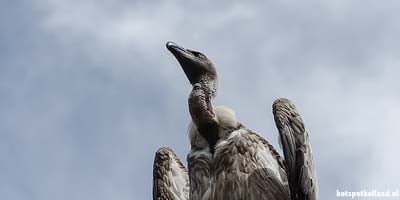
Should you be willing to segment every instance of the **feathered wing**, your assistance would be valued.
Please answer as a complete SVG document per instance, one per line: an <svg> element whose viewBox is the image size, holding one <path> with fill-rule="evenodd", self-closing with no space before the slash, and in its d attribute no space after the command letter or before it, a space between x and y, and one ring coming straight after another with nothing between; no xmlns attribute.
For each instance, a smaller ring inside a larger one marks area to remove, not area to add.
<svg viewBox="0 0 400 200"><path fill-rule="evenodd" d="M153 168L153 200L189 200L189 180L187 171L184 166L171 149L166 147L163 147L158 150L155 155L154 163Z"/></svg>
<svg viewBox="0 0 400 200"><path fill-rule="evenodd" d="M276 125L279 132L279 138L284 154L288 177L289 186L292 200L314 200L318 199L318 187L316 174L312 152L311 146L308 133L305 128L302 119L293 103L292 103L287 99L277 99L273 104L273 112Z"/></svg>
<svg viewBox="0 0 400 200"><path fill-rule="evenodd" d="M209 199L211 183L210 184L211 174L211 170L212 156L210 152L200 150L196 151L192 150L187 157L189 173L190 185L190 200L194 200Z"/></svg>
<svg viewBox="0 0 400 200"><path fill-rule="evenodd" d="M248 178L248 183L252 199L261 200L289 200L289 194L287 178L284 164L279 154L269 142L262 137L255 133L252 133L254 139L260 143L262 143L256 151L258 152L255 157L258 161L257 163L258 167ZM272 159L277 161L273 163Z"/></svg>
<svg viewBox="0 0 400 200"><path fill-rule="evenodd" d="M233 131L226 140L218 143L216 147L213 163L213 172L216 180L213 185L211 199L216 200L290 200L287 182L286 173L283 165L280 161L279 155L268 142L258 135L243 127L238 130Z"/></svg>

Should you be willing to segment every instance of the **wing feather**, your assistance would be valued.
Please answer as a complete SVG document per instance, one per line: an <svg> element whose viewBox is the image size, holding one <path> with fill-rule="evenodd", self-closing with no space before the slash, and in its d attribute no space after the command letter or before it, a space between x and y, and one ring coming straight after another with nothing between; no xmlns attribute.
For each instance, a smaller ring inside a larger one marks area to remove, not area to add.
<svg viewBox="0 0 400 200"><path fill-rule="evenodd" d="M244 127L240 127L239 129L232 132L226 141L217 143L213 163L213 170L215 181L212 187L212 192L211 199L225 200L286 200L290 199L289 190L287 182L286 172L280 160L279 154L275 151L269 143L259 135Z"/></svg>
<svg viewBox="0 0 400 200"><path fill-rule="evenodd" d="M308 133L306 130L302 119L293 103L286 99L281 98L276 100L273 104L273 112L276 125L279 132L280 140L284 154L290 190L292 200L313 200L318 199L318 186L312 151Z"/></svg>
<svg viewBox="0 0 400 200"><path fill-rule="evenodd" d="M153 200L189 200L189 182L188 175L187 171L184 166L171 149L166 147L163 147L158 150L155 155L154 163L153 168Z"/></svg>
<svg viewBox="0 0 400 200"><path fill-rule="evenodd" d="M269 167L273 167L273 162L270 160L258 159L259 165L264 167L256 169L250 176L249 179L249 187L251 191L252 197L251 199L255 199L259 200L263 199L268 200L285 200L289 199L289 193L287 180L284 163L278 152L275 149L269 142L259 135L253 132L251 133L257 140L263 144L262 148L257 150L259 154L263 157L270 153L274 160L275 159L278 165L272 171Z"/></svg>
<svg viewBox="0 0 400 200"><path fill-rule="evenodd" d="M289 193L287 189L278 178L272 174L268 169L269 168L261 168L256 170L250 175L249 180L249 186L251 197L250 199L265 200L285 200L289 199Z"/></svg>
<svg viewBox="0 0 400 200"><path fill-rule="evenodd" d="M187 157L189 173L190 191L190 199L192 200L209 199L211 186L210 180L212 171L211 172L212 155L208 149L197 149L196 150L192 149L190 153L189 153Z"/></svg>

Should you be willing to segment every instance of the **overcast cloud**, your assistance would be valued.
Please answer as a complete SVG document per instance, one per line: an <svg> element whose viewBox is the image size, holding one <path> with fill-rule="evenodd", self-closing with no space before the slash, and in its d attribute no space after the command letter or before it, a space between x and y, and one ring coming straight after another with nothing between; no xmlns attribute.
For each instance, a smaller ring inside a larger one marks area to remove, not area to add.
<svg viewBox="0 0 400 200"><path fill-rule="evenodd" d="M273 100L279 97L289 97L298 107L310 132L316 161L322 199L336 199L336 189L356 191L363 189L393 190L400 189L400 162L398 158L400 135L399 125L400 105L400 44L400 1L339 0L325 1L213 1L133 1L57 0L9 1L0 2L0 199L15 200L64 200L79 199L110 200L151 199L153 153L160 147L168 146L174 149L181 159L185 160L189 145L186 132L190 119L187 107L187 97L191 88L175 59L165 48L165 42L171 40L188 48L200 50L212 59L220 75L220 91L215 103L232 107L245 125L266 138L277 146L277 132L272 118L271 107Z"/></svg>

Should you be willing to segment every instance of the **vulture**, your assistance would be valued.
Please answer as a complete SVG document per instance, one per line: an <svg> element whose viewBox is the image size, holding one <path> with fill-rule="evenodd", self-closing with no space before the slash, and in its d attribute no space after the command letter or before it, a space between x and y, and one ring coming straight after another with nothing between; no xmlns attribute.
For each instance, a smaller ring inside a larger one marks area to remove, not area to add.
<svg viewBox="0 0 400 200"><path fill-rule="evenodd" d="M217 72L211 61L201 52L184 48L172 42L167 42L166 47L178 61L192 87L188 100L189 111L192 120L189 126L189 137L191 148L187 156L188 170L181 162L172 149L165 147L161 148L156 152L153 167L153 200L314 200L318 199L318 186L315 168L309 136L302 119L294 104L287 99L281 98L274 101L272 106L275 123L279 133L279 142L283 152L283 159L276 150L268 141L239 122L233 110L225 106L213 106L213 99L217 96L218 80Z"/></svg>

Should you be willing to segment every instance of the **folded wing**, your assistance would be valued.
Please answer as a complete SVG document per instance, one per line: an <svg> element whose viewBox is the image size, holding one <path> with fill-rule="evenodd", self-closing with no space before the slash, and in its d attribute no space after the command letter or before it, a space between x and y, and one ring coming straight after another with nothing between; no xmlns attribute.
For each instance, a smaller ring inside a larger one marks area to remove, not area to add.
<svg viewBox="0 0 400 200"><path fill-rule="evenodd" d="M302 119L293 103L292 103L287 99L277 99L273 104L273 112L276 125L279 132L280 143L284 153L290 191L292 200L314 200L318 199L318 187L316 174L312 152L311 146L308 133L305 128Z"/></svg>
<svg viewBox="0 0 400 200"><path fill-rule="evenodd" d="M158 150L155 155L154 163L153 168L153 200L189 200L189 180L187 171L184 166L171 149L166 147L163 147Z"/></svg>

